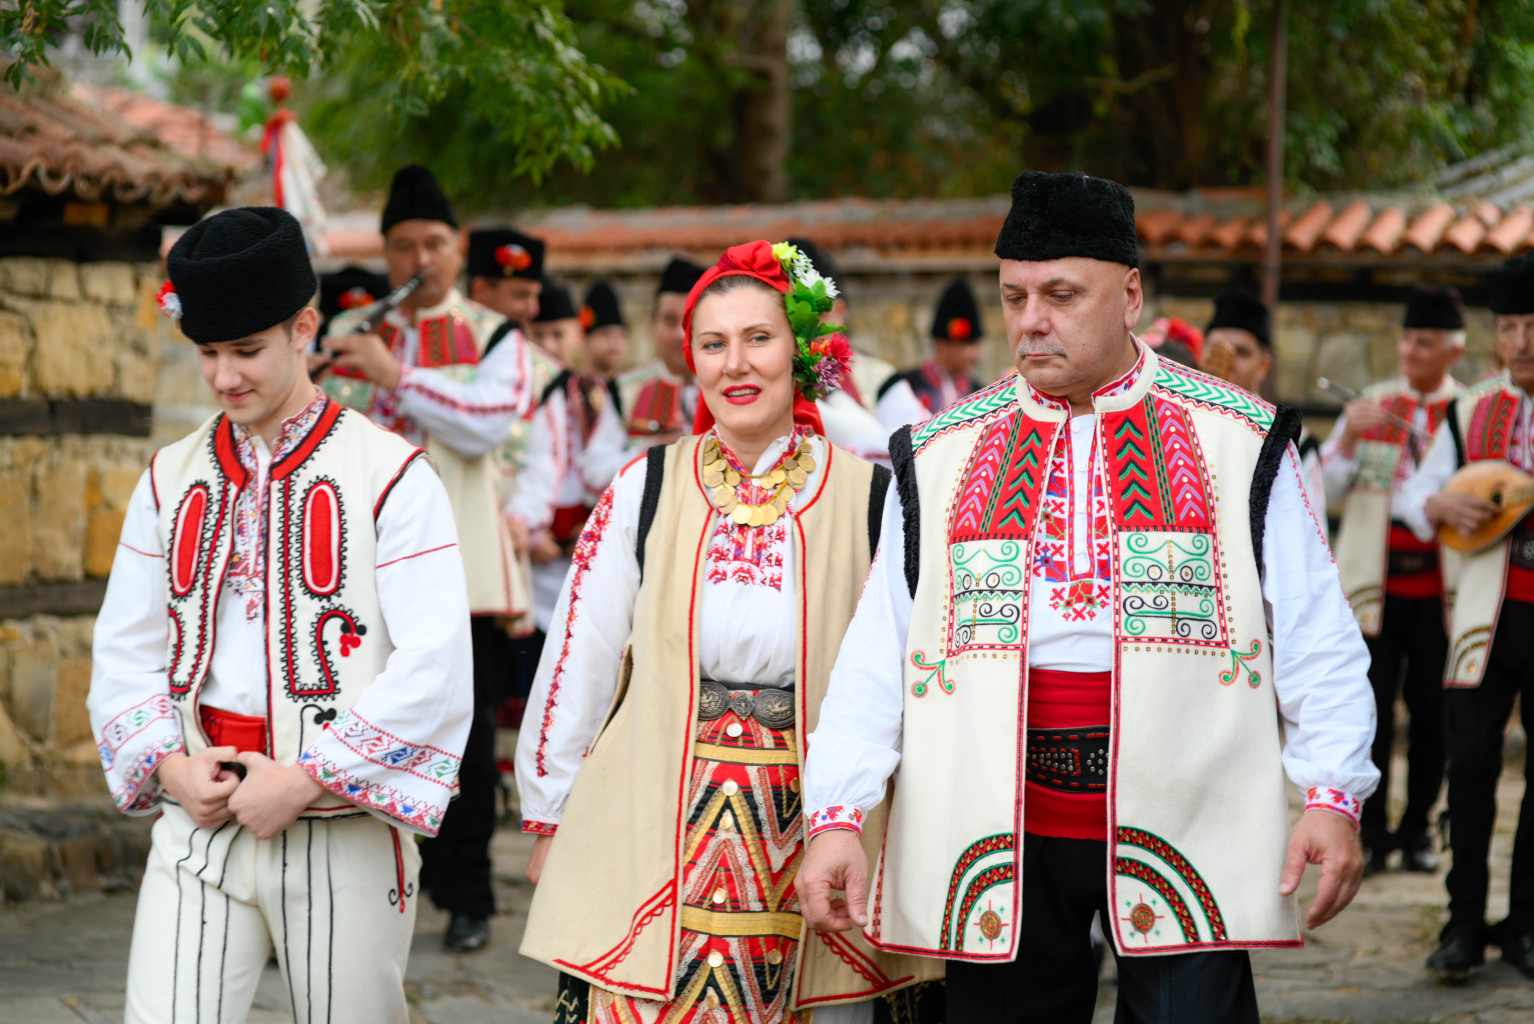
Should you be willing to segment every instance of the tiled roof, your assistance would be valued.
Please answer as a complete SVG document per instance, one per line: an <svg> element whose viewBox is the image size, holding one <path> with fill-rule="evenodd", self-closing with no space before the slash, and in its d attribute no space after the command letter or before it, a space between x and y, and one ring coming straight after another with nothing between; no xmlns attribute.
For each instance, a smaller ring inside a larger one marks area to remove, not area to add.
<svg viewBox="0 0 1534 1024"><path fill-rule="evenodd" d="M895 257L943 253L989 254L1010 202L1005 195L963 200L885 200L845 199L786 204L604 210L564 208L524 217L520 225L548 241L552 260L631 254L685 252L712 254L745 240L807 235L829 250L864 249ZM1285 261L1409 262L1425 258L1461 262L1493 262L1534 246L1534 209L1523 201L1504 208L1484 200L1469 199L1456 203L1436 198L1367 195L1299 201L1286 208L1280 217ZM1259 191L1222 190L1184 193L1137 192L1137 233L1147 260L1154 262L1260 259L1268 234ZM332 256L353 259L382 256L373 214L338 219L328 238Z"/></svg>
<svg viewBox="0 0 1534 1024"><path fill-rule="evenodd" d="M107 111L127 124L150 133L176 153L187 158L211 160L229 167L241 175L253 169L262 161L259 147L231 135L198 110L162 100L148 93L121 87L74 83L70 91L74 98Z"/></svg>
<svg viewBox="0 0 1534 1024"><path fill-rule="evenodd" d="M0 87L0 198L28 188L90 202L102 201L162 208L183 204L204 209L223 200L236 174L235 168L217 157L182 154L149 131L134 125L108 110L65 92L61 85L31 87L24 93Z"/></svg>

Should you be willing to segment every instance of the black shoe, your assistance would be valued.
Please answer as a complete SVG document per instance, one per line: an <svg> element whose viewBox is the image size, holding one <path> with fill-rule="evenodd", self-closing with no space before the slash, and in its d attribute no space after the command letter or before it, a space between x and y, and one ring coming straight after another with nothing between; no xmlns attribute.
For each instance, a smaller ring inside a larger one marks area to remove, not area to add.
<svg viewBox="0 0 1534 1024"><path fill-rule="evenodd" d="M471 952L481 949L488 943L489 937L488 919L455 912L451 917L443 938L443 945L449 952L464 953Z"/></svg>
<svg viewBox="0 0 1534 1024"><path fill-rule="evenodd" d="M1485 941L1482 928L1471 925L1451 925L1443 930L1440 947L1428 957L1426 964L1428 969L1443 975L1450 980L1460 980L1466 977L1473 968L1481 966L1485 961Z"/></svg>
<svg viewBox="0 0 1534 1024"><path fill-rule="evenodd" d="M1399 834L1396 843L1402 854L1402 868L1408 871L1432 873L1436 871L1439 865L1439 859L1432 840L1426 833Z"/></svg>
<svg viewBox="0 0 1534 1024"><path fill-rule="evenodd" d="M1534 978L1534 932L1524 932L1516 934L1505 934L1502 940L1503 959L1511 964L1527 977Z"/></svg>

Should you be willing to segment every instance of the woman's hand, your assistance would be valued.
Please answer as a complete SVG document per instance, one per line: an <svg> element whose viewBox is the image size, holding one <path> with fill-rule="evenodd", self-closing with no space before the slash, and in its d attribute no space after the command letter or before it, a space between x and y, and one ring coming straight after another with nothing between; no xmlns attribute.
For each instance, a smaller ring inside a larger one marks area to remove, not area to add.
<svg viewBox="0 0 1534 1024"><path fill-rule="evenodd" d="M526 869L526 876L533 884L537 885L552 843L553 837L548 835L538 835Z"/></svg>

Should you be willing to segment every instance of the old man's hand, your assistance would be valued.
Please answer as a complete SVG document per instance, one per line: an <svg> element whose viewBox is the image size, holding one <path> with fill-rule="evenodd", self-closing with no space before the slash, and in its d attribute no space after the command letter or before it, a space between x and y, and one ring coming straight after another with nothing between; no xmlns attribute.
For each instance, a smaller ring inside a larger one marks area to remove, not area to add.
<svg viewBox="0 0 1534 1024"><path fill-rule="evenodd" d="M1322 870L1316 894L1306 913L1306 928L1315 929L1341 912L1357 894L1363 873L1363 852L1357 829L1347 818L1328 810L1313 809L1305 812L1292 830L1279 892L1285 896L1292 895L1298 888L1306 863L1319 864Z"/></svg>

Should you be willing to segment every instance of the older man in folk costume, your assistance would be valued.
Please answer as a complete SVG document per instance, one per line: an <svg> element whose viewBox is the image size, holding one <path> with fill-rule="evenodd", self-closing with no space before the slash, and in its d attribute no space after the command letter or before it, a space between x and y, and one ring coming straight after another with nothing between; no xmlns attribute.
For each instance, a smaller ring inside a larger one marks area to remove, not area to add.
<svg viewBox="0 0 1534 1024"><path fill-rule="evenodd" d="M112 796L128 814L157 814L130 951L126 1021L243 1020L274 948L298 1020L407 1021L403 979L413 926L419 860L411 833L435 834L448 807L468 727L472 673L465 582L447 495L423 451L330 400L309 381L304 355L319 322L308 303L316 285L299 224L280 208L227 210L192 227L170 251L162 307L197 346L200 369L224 410L187 437L158 451L133 494L95 634L89 712Z"/></svg>
<svg viewBox="0 0 1534 1024"><path fill-rule="evenodd" d="M532 360L522 334L498 314L462 296L456 285L462 263L456 218L449 202L427 169L412 164L396 173L381 221L390 284L396 288L419 274L424 282L386 318L377 333L352 334L366 309L336 318L323 345L338 358L321 383L329 396L431 452L452 503L468 584L475 658L476 711L461 775L462 791L439 836L423 846L422 887L451 916L443 942L453 951L475 950L488 940L488 918L494 913L489 850L495 818L494 714L509 667L509 643L501 623L527 610L527 582L520 573L508 526L500 511L502 475L496 454L514 423L528 411L534 401Z"/></svg>
<svg viewBox="0 0 1534 1024"><path fill-rule="evenodd" d="M889 377L878 388L876 409L880 420L890 431L922 421L972 393L981 386L973 373L982 355L983 333L979 307L972 290L963 278L955 278L945 287L934 310L931 329L932 357L916 366Z"/></svg>
<svg viewBox="0 0 1534 1024"><path fill-rule="evenodd" d="M1483 963L1487 942L1500 943L1504 959L1534 978L1534 796L1534 757L1525 762L1525 792L1513 845L1508 918L1493 930L1485 921L1497 781L1502 769L1503 734L1515 700L1521 705L1524 730L1534 735L1534 562L1534 529L1526 516L1502 539L1462 557L1445 551L1445 583L1451 609L1443 707L1446 728L1447 796L1453 863L1447 878L1450 917L1427 967L1457 978ZM1467 388L1453 400L1416 473L1399 489L1393 510L1426 543L1442 525L1470 535L1502 511L1498 505L1472 492L1444 493L1445 485L1459 468L1494 460L1534 473L1534 254L1525 254L1506 262L1492 278L1488 305L1496 316L1495 350L1506 369L1493 378Z"/></svg>
<svg viewBox="0 0 1534 1024"><path fill-rule="evenodd" d="M1381 774L1380 787L1364 805L1361 821L1366 873L1381 869L1390 851L1399 848L1404 869L1436 871L1438 860L1429 831L1429 815L1441 788L1444 771L1442 673L1447 651L1442 577L1437 539L1421 540L1391 512L1391 499L1416 468L1460 388L1448 371L1464 350L1465 325L1460 297L1455 289L1418 286L1408 296L1402 334L1396 346L1400 376L1371 387L1348 404L1320 453L1328 503L1344 507L1336 549L1342 584L1371 652L1370 678L1376 697L1377 728L1372 757ZM1394 836L1388 829L1386 810L1397 693L1403 695L1411 718L1408 753L1407 803Z"/></svg>
<svg viewBox="0 0 1534 1024"><path fill-rule="evenodd" d="M1119 963L1119 1020L1190 1024L1258 1020L1247 948L1301 944L1293 895L1307 860L1323 866L1308 925L1321 925L1351 900L1362 874L1356 815L1379 778L1367 755L1374 724L1365 648L1347 608L1319 521L1306 504L1295 451L1296 418L1216 379L1160 359L1129 333L1142 309L1132 199L1120 185L1090 176L1022 173L997 245L1004 319L1019 371L893 439L897 483L886 502L881 544L809 744L806 789L812 839L801 876L808 921L837 931L859 926L873 946L947 960L948 1021L1090 1021L1097 975L1087 929L1100 910ZM856 833L899 765L882 853L872 879ZM1284 792L1285 771L1305 796L1305 810L1292 832Z"/></svg>

